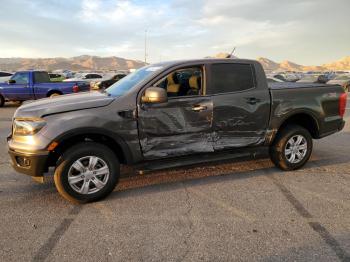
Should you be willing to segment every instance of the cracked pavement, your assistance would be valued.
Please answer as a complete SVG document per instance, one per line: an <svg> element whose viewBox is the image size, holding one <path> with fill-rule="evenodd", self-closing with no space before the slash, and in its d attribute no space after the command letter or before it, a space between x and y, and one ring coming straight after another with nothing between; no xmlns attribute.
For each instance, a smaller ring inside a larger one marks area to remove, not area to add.
<svg viewBox="0 0 350 262"><path fill-rule="evenodd" d="M265 155L257 159L241 159L229 162L180 169L155 172L140 176L127 177L126 173L133 174L132 170L125 168L125 175L112 195L103 201L82 206L75 206L62 199L55 190L52 181L38 185L29 177L17 173L10 167L5 138L10 131L12 115L17 107L11 105L0 109L0 145L2 149L0 153L0 261L187 261L350 261L350 126L348 122L342 132L314 142L314 152L310 161L303 169L292 172L282 172L274 167ZM349 108L345 119L350 120Z"/></svg>

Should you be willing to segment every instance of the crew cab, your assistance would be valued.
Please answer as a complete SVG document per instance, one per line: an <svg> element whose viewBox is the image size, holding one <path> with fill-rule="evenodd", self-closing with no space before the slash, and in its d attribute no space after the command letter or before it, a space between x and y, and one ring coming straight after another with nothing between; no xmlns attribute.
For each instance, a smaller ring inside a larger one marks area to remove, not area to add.
<svg viewBox="0 0 350 262"><path fill-rule="evenodd" d="M55 83L50 81L50 78L48 73L44 71L39 71L31 70L29 71L23 71L17 72L9 79L7 83L0 83L0 107L2 107L6 101L20 101L33 100L47 97L51 97L64 94L75 93L82 91L90 91L90 84L82 81L76 81L61 83Z"/></svg>
<svg viewBox="0 0 350 262"><path fill-rule="evenodd" d="M121 164L133 166L140 170L152 170L206 162L213 160L232 158L247 150L255 150L261 146L268 147L272 162L278 167L286 171L301 168L309 159L313 146L313 139L320 139L343 129L347 95L341 86L320 84L275 83L268 86L263 68L259 62L253 60L235 59L204 59L198 60L167 62L145 66L117 82L103 92L93 92L82 94L76 94L28 103L18 108L13 119L12 133L8 138L9 153L15 169L19 172L32 176L37 180L41 180L51 166L55 169L54 179L57 190L65 198L71 201L82 203L99 200L112 192L118 182Z"/></svg>

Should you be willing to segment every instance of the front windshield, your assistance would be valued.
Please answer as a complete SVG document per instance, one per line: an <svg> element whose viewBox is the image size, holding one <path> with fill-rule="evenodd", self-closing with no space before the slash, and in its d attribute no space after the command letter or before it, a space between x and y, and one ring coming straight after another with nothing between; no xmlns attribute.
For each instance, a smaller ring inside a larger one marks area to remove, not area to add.
<svg viewBox="0 0 350 262"><path fill-rule="evenodd" d="M155 66L147 66L140 69L139 69L125 77L111 86L107 89L106 90L107 93L113 96L121 96L128 92L133 87L141 82L151 75L160 70L163 67Z"/></svg>

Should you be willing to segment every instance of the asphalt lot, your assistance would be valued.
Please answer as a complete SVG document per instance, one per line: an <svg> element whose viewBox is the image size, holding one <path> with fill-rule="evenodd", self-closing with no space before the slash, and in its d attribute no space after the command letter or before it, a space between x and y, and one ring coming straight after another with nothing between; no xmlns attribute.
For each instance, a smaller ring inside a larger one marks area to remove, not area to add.
<svg viewBox="0 0 350 262"><path fill-rule="evenodd" d="M10 130L11 118L16 106L0 108L0 214L0 261L206 261L350 261L350 123L342 132L315 142L312 160L301 170L286 173L274 168L268 158L253 160L238 160L228 163L154 173L122 179L120 184L110 197L101 202L78 206L68 203L59 196L52 183L37 184L28 177L14 172L9 163L5 139ZM350 108L346 117L350 121Z"/></svg>

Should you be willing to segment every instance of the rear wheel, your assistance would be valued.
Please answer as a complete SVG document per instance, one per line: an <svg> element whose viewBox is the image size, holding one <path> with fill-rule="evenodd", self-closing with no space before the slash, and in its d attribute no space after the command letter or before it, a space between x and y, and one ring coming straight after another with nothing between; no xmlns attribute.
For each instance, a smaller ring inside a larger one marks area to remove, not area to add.
<svg viewBox="0 0 350 262"><path fill-rule="evenodd" d="M50 93L49 97L52 98L62 95L59 93L55 92L51 94Z"/></svg>
<svg viewBox="0 0 350 262"><path fill-rule="evenodd" d="M278 167L283 170L294 170L302 167L308 161L310 157L312 152L313 144L312 138L308 130L300 126L296 125L291 125L282 130L276 137L274 142L270 147L270 156L273 163Z"/></svg>
<svg viewBox="0 0 350 262"><path fill-rule="evenodd" d="M63 154L55 171L54 179L57 190L67 200L78 203L83 203L96 201L105 197L111 193L118 182L119 175L120 171L119 162L114 153L106 146L97 143L89 142L85 142L76 145L69 149Z"/></svg>

